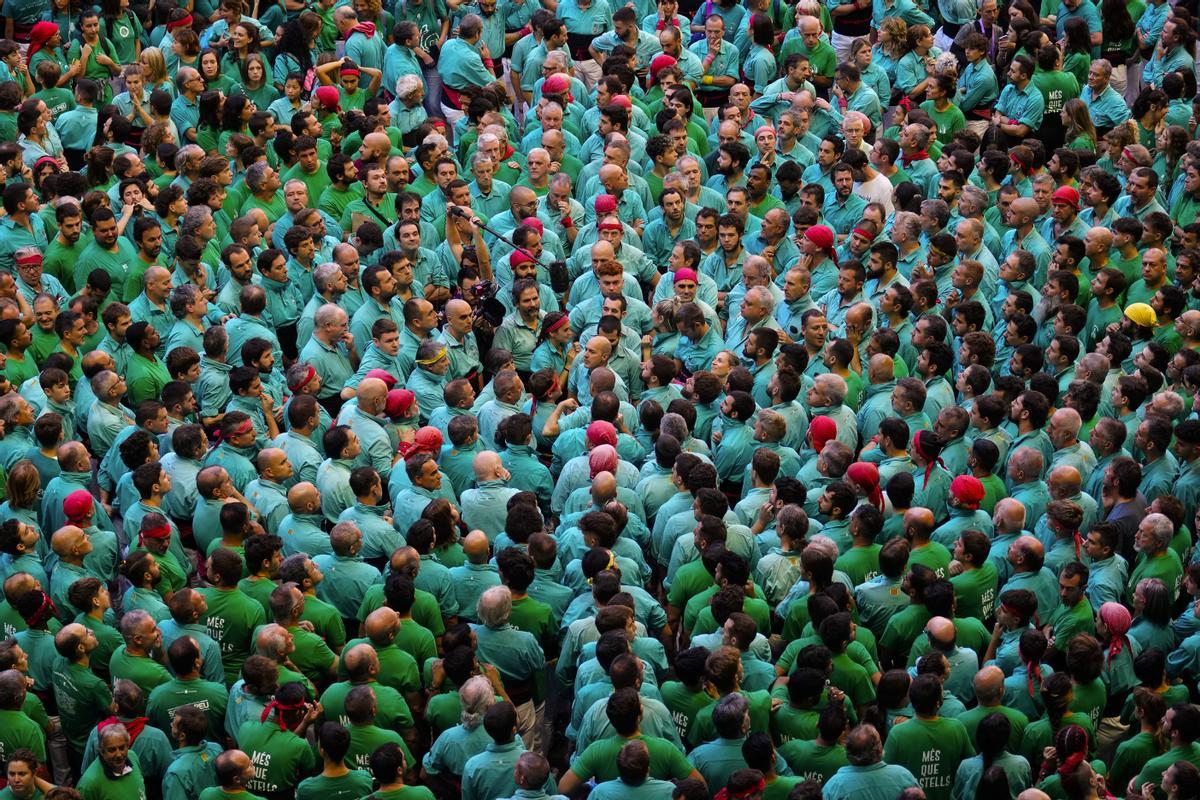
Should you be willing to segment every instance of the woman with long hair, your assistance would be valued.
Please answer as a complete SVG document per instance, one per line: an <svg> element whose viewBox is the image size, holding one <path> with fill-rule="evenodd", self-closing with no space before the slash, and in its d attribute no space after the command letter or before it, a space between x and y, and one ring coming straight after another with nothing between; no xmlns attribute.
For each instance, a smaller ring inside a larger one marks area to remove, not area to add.
<svg viewBox="0 0 1200 800"><path fill-rule="evenodd" d="M100 7L104 37L112 44L120 64L128 64L136 61L140 53L143 28L140 19L130 9L130 0L101 0Z"/></svg>
<svg viewBox="0 0 1200 800"><path fill-rule="evenodd" d="M908 28L906 40L906 52L897 64L895 85L907 98L916 103L921 102L925 97L928 84L935 73L935 60L942 53L934 44L934 35L927 25L915 25Z"/></svg>
<svg viewBox="0 0 1200 800"><path fill-rule="evenodd" d="M199 55L198 69L201 78L205 83L206 89L218 91L227 96L234 94L238 89L238 82L224 73L221 69L220 55L211 48L205 48Z"/></svg>
<svg viewBox="0 0 1200 800"><path fill-rule="evenodd" d="M1037 776L1038 786L1052 797L1063 796L1063 787L1062 782L1068 775L1072 775L1081 765L1086 765L1088 755L1094 748L1093 742L1094 736L1085 728L1076 724L1066 724L1055 733L1050 756L1043 760Z"/></svg>
<svg viewBox="0 0 1200 800"><path fill-rule="evenodd" d="M232 134L238 133L249 135L248 125L250 117L254 114L257 108L253 100L242 94L235 94L226 98L221 110L220 120L221 124L221 132L218 137L217 148L218 152L224 151L224 144Z"/></svg>
<svg viewBox="0 0 1200 800"><path fill-rule="evenodd" d="M280 94L270 79L265 57L260 53L252 53L241 62L239 72L241 80L239 91L252 99L258 108L267 108L279 98Z"/></svg>
<svg viewBox="0 0 1200 800"><path fill-rule="evenodd" d="M1165 117L1169 106L1169 100L1164 92L1156 88L1148 87L1138 95L1131 108L1132 117L1136 127L1137 142L1153 152L1156 146L1156 139L1159 125Z"/></svg>
<svg viewBox="0 0 1200 800"><path fill-rule="evenodd" d="M1110 85L1119 94L1124 95L1127 84L1126 63L1136 54L1135 22L1130 15L1129 8L1124 0L1101 0L1099 7L1102 31L1101 57L1107 60L1112 66Z"/></svg>
<svg viewBox="0 0 1200 800"><path fill-rule="evenodd" d="M0 506L0 524L14 519L41 532L38 514L42 486L39 473L31 460L22 459L13 466L8 476L7 491L7 498ZM52 552L48 543L39 540L37 552L44 557ZM69 433L73 439L74 427L70 419L64 419L64 425L70 425L70 430L64 429L64 437Z"/></svg>
<svg viewBox="0 0 1200 800"><path fill-rule="evenodd" d="M304 11L297 18L286 23L275 45L276 55L273 64L273 73L277 88L281 90L285 88L283 82L291 73L301 73L305 91L310 90L315 83L315 78L312 72L317 51L317 42L322 30L323 24L321 18L313 11Z"/></svg>
<svg viewBox="0 0 1200 800"><path fill-rule="evenodd" d="M139 57L139 61L143 69L143 80L145 88L151 92L160 89L172 94L174 93L174 85L167 73L166 63L162 51L156 47L148 47L143 49Z"/></svg>
<svg viewBox="0 0 1200 800"><path fill-rule="evenodd" d="M882 22L879 29L878 41L873 48L874 60L884 71L888 78L892 89L896 90L897 65L907 51L907 34L908 26L903 20L897 17L886 17ZM881 97L881 103L886 101Z"/></svg>
<svg viewBox="0 0 1200 800"><path fill-rule="evenodd" d="M436 498L427 505L420 517L431 522L435 530L434 553L440 563L450 568L464 564L466 559L459 541L462 530L461 516L453 504L443 498Z"/></svg>
<svg viewBox="0 0 1200 800"><path fill-rule="evenodd" d="M257 26L249 21L243 20L232 26L229 31L229 44L227 50L221 59L221 72L236 81L241 77L240 64L251 54L260 52L259 30ZM268 67L267 74L267 83L274 83Z"/></svg>
<svg viewBox="0 0 1200 800"><path fill-rule="evenodd" d="M1005 715L997 712L988 715L980 721L976 730L975 741L978 754L960 763L955 777L951 800L964 800L985 796L981 785L985 777L994 767L1005 778L1012 795L1018 794L1031 785L1032 777L1030 764L1023 756L1008 753L1008 744L1012 731L1012 724Z"/></svg>
<svg viewBox="0 0 1200 800"><path fill-rule="evenodd" d="M199 118L196 143L207 152L211 151L216 149L221 131L222 111L225 98L221 91L207 90L198 97L198 108Z"/></svg>
<svg viewBox="0 0 1200 800"><path fill-rule="evenodd" d="M1086 21L1077 16L1067 20L1064 26L1063 64L1062 70L1075 76L1081 88L1087 85L1087 77L1091 62L1091 47L1089 27Z"/></svg>
<svg viewBox="0 0 1200 800"><path fill-rule="evenodd" d="M42 19L53 23L58 26L61 38L64 43L72 41L77 30L76 21L81 5L77 0L50 0L48 6L42 14Z"/></svg>
<svg viewBox="0 0 1200 800"><path fill-rule="evenodd" d="M86 176L90 187L105 192L117 182L112 172L112 166L115 156L114 152L110 147L102 146L96 146L89 149L84 157L86 165Z"/></svg>
<svg viewBox="0 0 1200 800"><path fill-rule="evenodd" d="M73 63L77 61L84 63L82 76L97 81L101 90L97 102L97 106L110 102L112 95L112 90L109 80L120 73L120 62L112 44L101 35L99 15L94 11L86 10L80 13L79 21L81 38L70 45L67 55L68 61Z"/></svg>
<svg viewBox="0 0 1200 800"><path fill-rule="evenodd" d="M1061 116L1064 127L1064 139L1067 148L1087 150L1091 152L1096 152L1097 142L1097 134L1086 103L1079 98L1072 98L1065 103L1061 112Z"/></svg>

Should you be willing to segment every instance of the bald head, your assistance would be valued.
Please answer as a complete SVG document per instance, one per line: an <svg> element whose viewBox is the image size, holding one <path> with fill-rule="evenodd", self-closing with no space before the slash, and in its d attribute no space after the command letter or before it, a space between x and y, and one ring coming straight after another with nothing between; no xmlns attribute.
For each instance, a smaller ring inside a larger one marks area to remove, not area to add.
<svg viewBox="0 0 1200 800"><path fill-rule="evenodd" d="M605 358L611 357L612 346L608 339L601 336L595 336L588 340L588 347L593 348Z"/></svg>
<svg viewBox="0 0 1200 800"><path fill-rule="evenodd" d="M292 486L288 491L287 500L293 513L302 514L311 514L320 508L320 494L315 485L309 482L301 482Z"/></svg>
<svg viewBox="0 0 1200 800"><path fill-rule="evenodd" d="M57 556L64 559L73 559L82 547L86 535L83 530L75 526L68 525L61 528L52 535L51 546Z"/></svg>
<svg viewBox="0 0 1200 800"><path fill-rule="evenodd" d="M387 156L391 149L391 144L390 140L386 134L379 132L370 132L363 139L363 144L370 152L373 160L377 161Z"/></svg>
<svg viewBox="0 0 1200 800"><path fill-rule="evenodd" d="M514 208L532 203L537 201L537 196L535 192L528 187L522 186L514 186L510 193L510 204Z"/></svg>
<svg viewBox="0 0 1200 800"><path fill-rule="evenodd" d="M335 554L343 556L355 555L361 546L362 538L360 530L353 522L341 522L334 526L330 533L331 546Z"/></svg>
<svg viewBox="0 0 1200 800"><path fill-rule="evenodd" d="M615 476L610 471L601 471L593 479L591 495L594 503L598 506L616 497L617 489L617 484Z"/></svg>
<svg viewBox="0 0 1200 800"><path fill-rule="evenodd" d="M591 246L590 254L593 262L605 262L614 260L616 258L614 249L611 243L605 240L601 239Z"/></svg>
<svg viewBox="0 0 1200 800"><path fill-rule="evenodd" d="M1051 496L1055 499L1067 499L1078 495L1082 486L1082 476L1076 467L1066 465L1053 468L1048 477L1048 485Z"/></svg>
<svg viewBox="0 0 1200 800"><path fill-rule="evenodd" d="M483 563L487 561L489 550L489 545L487 537L482 531L474 530L467 534L463 541L463 552L471 563Z"/></svg>
<svg viewBox="0 0 1200 800"><path fill-rule="evenodd" d="M503 465L499 455L493 451L486 450L479 453L474 457L472 465L476 480L480 483L500 479L503 471Z"/></svg>
<svg viewBox="0 0 1200 800"><path fill-rule="evenodd" d="M913 507L906 511L903 518L904 531L911 539L923 540L927 538L933 530L935 521L933 513L930 509L919 507Z"/></svg>
<svg viewBox="0 0 1200 800"><path fill-rule="evenodd" d="M948 649L953 645L956 635L956 631L953 621L944 617L938 616L930 619L925 628L927 633L940 649Z"/></svg>
<svg viewBox="0 0 1200 800"><path fill-rule="evenodd" d="M982 667L976 674L973 680L974 691L981 706L993 706L999 704L1004 692L1004 681L1005 677L1002 669L994 665Z"/></svg>
<svg viewBox="0 0 1200 800"><path fill-rule="evenodd" d="M997 503L994 509L993 520L997 532L1012 533L1021 531L1025 525L1026 511L1021 501L1011 498L1004 498Z"/></svg>
<svg viewBox="0 0 1200 800"><path fill-rule="evenodd" d="M288 631L280 625L273 623L261 627L255 638L255 645L256 653L269 658L277 662L283 659L288 653Z"/></svg>
<svg viewBox="0 0 1200 800"><path fill-rule="evenodd" d="M399 614L392 608L384 606L370 613L364 622L364 629L367 636L376 646L385 646L393 641L399 631L401 622Z"/></svg>
<svg viewBox="0 0 1200 800"><path fill-rule="evenodd" d="M386 383L376 378L365 378L360 383L357 390L357 396L360 407L364 413L376 415L385 408L388 389Z"/></svg>
<svg viewBox="0 0 1200 800"><path fill-rule="evenodd" d="M1019 197L1012 201L1010 208L1012 214L1019 218L1024 218L1023 224L1029 224L1038 217L1040 213L1040 209L1036 200L1031 197Z"/></svg>
<svg viewBox="0 0 1200 800"><path fill-rule="evenodd" d="M342 662L352 681L364 679L370 676L372 672L378 672L378 656L375 650L371 645L364 643L350 648L342 654Z"/></svg>
<svg viewBox="0 0 1200 800"><path fill-rule="evenodd" d="M287 461L287 455L285 451L279 448L270 447L261 450L256 458L256 467L260 476L270 478L281 475L284 471L283 466Z"/></svg>

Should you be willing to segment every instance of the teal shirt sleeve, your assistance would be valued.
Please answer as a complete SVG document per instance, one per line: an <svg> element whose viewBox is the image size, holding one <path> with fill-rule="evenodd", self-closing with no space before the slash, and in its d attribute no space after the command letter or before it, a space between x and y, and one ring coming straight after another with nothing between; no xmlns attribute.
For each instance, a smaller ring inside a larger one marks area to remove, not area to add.
<svg viewBox="0 0 1200 800"><path fill-rule="evenodd" d="M919 83L927 77L924 64L915 54L911 53L901 58L896 67L896 86L907 95Z"/></svg>

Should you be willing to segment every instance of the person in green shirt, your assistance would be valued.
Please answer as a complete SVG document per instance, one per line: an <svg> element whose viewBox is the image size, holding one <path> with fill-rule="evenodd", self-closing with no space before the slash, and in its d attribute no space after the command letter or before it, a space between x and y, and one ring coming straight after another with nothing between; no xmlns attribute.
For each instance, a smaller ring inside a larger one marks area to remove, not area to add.
<svg viewBox="0 0 1200 800"><path fill-rule="evenodd" d="M656 779L678 781L688 777L697 778L699 774L675 745L665 739L643 735L640 730L642 706L637 689L625 688L616 691L607 699L606 714L617 735L593 742L581 753L577 755L570 768L558 783L558 793L569 795L586 782L593 779L597 782L616 779L619 775L616 765L617 756L626 743L633 740L644 741L650 755L650 776Z"/></svg>
<svg viewBox="0 0 1200 800"><path fill-rule="evenodd" d="M966 530L960 534L954 545L954 559L962 568L961 572L951 577L950 582L954 588L958 614L963 617L973 617L980 620L988 619L993 615L998 580L995 566L987 560L991 544L987 534L976 530Z"/></svg>
<svg viewBox="0 0 1200 800"><path fill-rule="evenodd" d="M109 664L113 680L126 679L138 686L147 698L156 687L169 681L171 677L166 668L152 657L150 653L160 651L162 647L162 638L156 622L150 614L140 609L127 612L121 620L120 629L125 643L114 652Z"/></svg>
<svg viewBox="0 0 1200 800"><path fill-rule="evenodd" d="M301 781L296 790L296 800L359 800L372 792L372 775L366 771L347 767L344 761L351 742L349 730L335 722L325 722L320 727L317 739L318 751L323 761L323 768L320 774Z"/></svg>
<svg viewBox="0 0 1200 800"><path fill-rule="evenodd" d="M349 724L350 744L344 763L361 768L369 765L370 755L381 746L388 743L394 743L400 746L404 754L406 763L416 764L402 735L396 731L376 725L378 709L375 688L365 684L352 687L345 697L343 719ZM405 734L412 738L415 731L411 726L405 729Z"/></svg>
<svg viewBox="0 0 1200 800"><path fill-rule="evenodd" d="M1158 740L1160 727L1168 708L1162 696L1150 689L1136 686L1131 696L1135 708L1134 716L1138 726L1138 732L1118 745L1105 781L1118 790L1126 786L1139 770L1139 766L1145 765L1160 753Z"/></svg>
<svg viewBox="0 0 1200 800"><path fill-rule="evenodd" d="M32 751L39 760L44 761L46 757L46 737L39 724L23 712L27 691L26 677L16 669L8 669L0 673L0 728L4 731L3 740L0 744L0 754L8 754L17 749L27 749Z"/></svg>
<svg viewBox="0 0 1200 800"><path fill-rule="evenodd" d="M99 720L111 713L113 698L108 686L90 670L90 655L99 646L96 637L89 629L78 623L72 623L64 626L55 636L55 648L62 659L55 665L53 686L61 723L69 743L78 753L82 753L89 734Z"/></svg>
<svg viewBox="0 0 1200 800"><path fill-rule="evenodd" d="M260 721L248 720L241 725L236 736L237 744L243 748L254 766L253 778L246 782L246 789L269 795L277 795L281 792L290 792L306 774L316 768L316 756L303 737L319 712L319 706L307 700L307 691L304 685L293 681L280 686Z"/></svg>
<svg viewBox="0 0 1200 800"><path fill-rule="evenodd" d="M840 743L848 727L845 704L839 703L829 703L819 711L816 736L811 739L794 739L781 747L779 753L795 774L802 779L815 780L823 784L842 767L848 765L845 749Z"/></svg>
<svg viewBox="0 0 1200 800"><path fill-rule="evenodd" d="M162 779L162 800L193 800L207 787L213 786L217 783L215 763L224 750L218 742L205 739L210 729L208 719L204 711L195 704L186 704L172 710L169 730L177 745L173 758Z"/></svg>
<svg viewBox="0 0 1200 800"><path fill-rule="evenodd" d="M7 787L0 792L0 800L43 800L44 794L55 786L37 774L41 762L29 749L21 748L7 754L7 764L6 769Z"/></svg>
<svg viewBox="0 0 1200 800"><path fill-rule="evenodd" d="M398 743L386 743L374 750L369 759L371 772L379 787L372 796L381 800L434 800L434 794L426 787L406 785L404 781L405 772L413 767L413 761ZM508 769L510 782L512 771ZM499 795L492 795L488 797L499 797Z"/></svg>
<svg viewBox="0 0 1200 800"><path fill-rule="evenodd" d="M876 539L883 526L883 515L875 506L865 503L858 506L851 512L848 530L852 538L852 546L838 557L834 565L835 570L845 573L856 587L877 576L879 571L879 553L882 545L876 543Z"/></svg>
<svg viewBox="0 0 1200 800"><path fill-rule="evenodd" d="M98 736L98 758L85 770L76 787L86 800L146 800L146 789L138 757L131 750L131 736L125 725L116 721L101 729Z"/></svg>
<svg viewBox="0 0 1200 800"><path fill-rule="evenodd" d="M182 636L175 640L167 649L168 662L175 677L156 687L150 694L147 701L146 714L154 725L162 730L170 730L176 711L185 706L195 706L204 710L209 723L208 736L215 740L220 740L228 701L228 691L224 685L201 679L203 659L198 641L189 636Z"/></svg>
<svg viewBox="0 0 1200 800"><path fill-rule="evenodd" d="M976 753L962 724L956 720L938 716L944 695L941 681L933 674L922 674L914 679L909 690L909 700L915 713L914 717L893 727L884 749L884 761L905 767L917 777L929 800L949 800L955 773L960 763Z"/></svg>
<svg viewBox="0 0 1200 800"><path fill-rule="evenodd" d="M266 614L262 605L245 594L238 586L243 570L243 558L233 551L225 548L216 548L208 558L206 573L214 585L199 591L204 595L208 608L204 621L209 634L220 645L227 685L231 685L237 680L242 664L250 653L252 631L266 622Z"/></svg>
<svg viewBox="0 0 1200 800"><path fill-rule="evenodd" d="M200 800L263 800L265 799L250 792L247 787L255 781L257 773L256 766L249 754L238 748L223 751L216 759L214 769L217 785L206 788L200 794Z"/></svg>

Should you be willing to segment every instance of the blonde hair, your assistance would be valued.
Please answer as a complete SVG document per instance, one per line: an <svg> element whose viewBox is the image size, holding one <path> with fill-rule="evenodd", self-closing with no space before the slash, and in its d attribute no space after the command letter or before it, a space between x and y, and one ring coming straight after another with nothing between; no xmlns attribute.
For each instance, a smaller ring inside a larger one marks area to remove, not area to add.
<svg viewBox="0 0 1200 800"><path fill-rule="evenodd" d="M139 59L143 67L146 82L156 86L168 79L164 56L158 47L148 47L143 49Z"/></svg>
<svg viewBox="0 0 1200 800"><path fill-rule="evenodd" d="M898 59L906 53L909 48L907 44L908 30L907 22L898 17L885 17L882 21L880 27L880 46L882 51L894 59ZM885 44L881 36L886 33L890 40Z"/></svg>

